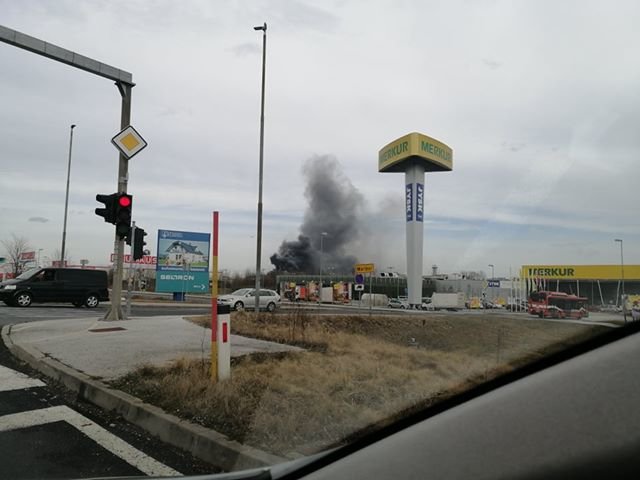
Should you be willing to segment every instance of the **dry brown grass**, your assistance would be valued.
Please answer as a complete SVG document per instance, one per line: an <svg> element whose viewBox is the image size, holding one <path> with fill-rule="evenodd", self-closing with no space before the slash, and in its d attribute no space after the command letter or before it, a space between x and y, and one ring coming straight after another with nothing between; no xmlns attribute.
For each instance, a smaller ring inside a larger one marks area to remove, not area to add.
<svg viewBox="0 0 640 480"><path fill-rule="evenodd" d="M236 440L281 455L293 452L308 454L339 442L347 436L372 424L387 421L399 412L417 405L423 406L504 372L519 364L592 334L595 330L591 327L535 322L531 325L521 320L501 320L492 325L481 319L435 318L423 324L420 318L312 317L299 313L264 316L258 321L249 313L233 314L232 329L235 333L311 347L303 353L251 356L233 360L231 380L215 384L211 384L207 363L182 359L169 368L145 367L119 381L117 385L171 412L213 428ZM418 346L407 346L407 337L415 338Z"/></svg>

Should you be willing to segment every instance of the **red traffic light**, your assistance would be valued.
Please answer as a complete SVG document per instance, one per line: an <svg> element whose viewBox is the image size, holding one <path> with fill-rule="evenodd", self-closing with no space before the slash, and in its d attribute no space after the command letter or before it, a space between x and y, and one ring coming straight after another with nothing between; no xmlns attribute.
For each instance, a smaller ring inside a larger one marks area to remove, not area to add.
<svg viewBox="0 0 640 480"><path fill-rule="evenodd" d="M118 202L120 206L121 207L125 208L130 206L132 202L131 199L131 197L127 195L123 195L119 197Z"/></svg>

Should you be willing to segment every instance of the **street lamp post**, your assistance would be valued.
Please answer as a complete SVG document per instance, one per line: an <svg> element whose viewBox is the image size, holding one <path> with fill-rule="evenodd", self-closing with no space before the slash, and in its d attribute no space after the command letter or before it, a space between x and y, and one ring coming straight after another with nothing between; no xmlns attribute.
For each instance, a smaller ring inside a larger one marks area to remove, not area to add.
<svg viewBox="0 0 640 480"><path fill-rule="evenodd" d="M60 267L64 267L66 236L68 209L69 188L70 184L70 173L72 153L73 135L73 131L76 126L74 123L70 127L70 135L68 155L68 164L66 184L66 190L65 203L64 214L63 229L61 250Z"/></svg>
<svg viewBox="0 0 640 480"><path fill-rule="evenodd" d="M626 322L625 287L624 271L623 248L623 239L614 239L614 241L620 244L621 272L621 280L622 288L621 299L621 303L625 324Z"/></svg>
<svg viewBox="0 0 640 480"><path fill-rule="evenodd" d="M495 294L493 285L494 275L494 265L492 264L487 265L490 267L492 272L491 277L492 282L491 291L492 295L491 297L493 301L495 298Z"/></svg>
<svg viewBox="0 0 640 480"><path fill-rule="evenodd" d="M393 272L393 270L396 268L392 266L388 266L390 267L387 267L391 273L395 273L396 281L396 298L400 299L399 298L400 296L399 293L399 275L397 272Z"/></svg>
<svg viewBox="0 0 640 480"><path fill-rule="evenodd" d="M261 26L255 26L254 30L259 31L263 31L263 45L262 68L261 101L260 132L259 171L259 191L258 198L257 221L256 271L255 290L255 308L256 316L259 316L259 306L261 267L262 220L262 213L263 207L262 203L263 189L263 170L264 136L264 117L265 95L266 52L267 25L266 22Z"/></svg>
<svg viewBox="0 0 640 480"><path fill-rule="evenodd" d="M320 261L319 282L319 297L320 303L322 300L322 290L323 286L322 282L323 262L323 238L329 234L326 232L321 232L320 237Z"/></svg>

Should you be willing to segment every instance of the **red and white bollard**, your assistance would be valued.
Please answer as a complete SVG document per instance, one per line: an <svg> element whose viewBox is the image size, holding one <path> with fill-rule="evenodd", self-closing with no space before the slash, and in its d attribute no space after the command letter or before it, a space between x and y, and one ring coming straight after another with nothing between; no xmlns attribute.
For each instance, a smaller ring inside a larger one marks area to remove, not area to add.
<svg viewBox="0 0 640 480"><path fill-rule="evenodd" d="M217 325L218 329L216 337L217 351L217 363L218 381L224 380L230 378L231 374L230 357L231 344L230 335L230 305L218 305L217 310Z"/></svg>

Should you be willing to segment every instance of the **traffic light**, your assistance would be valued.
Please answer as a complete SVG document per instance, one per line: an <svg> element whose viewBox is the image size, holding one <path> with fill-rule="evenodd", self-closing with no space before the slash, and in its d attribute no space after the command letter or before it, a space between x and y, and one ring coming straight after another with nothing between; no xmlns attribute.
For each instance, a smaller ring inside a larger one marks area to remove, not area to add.
<svg viewBox="0 0 640 480"><path fill-rule="evenodd" d="M104 204L106 206L103 208L95 208L95 214L104 218L104 221L108 223L115 224L116 222L116 200L117 194L114 193L109 195L99 194L96 195L96 200L99 202Z"/></svg>
<svg viewBox="0 0 640 480"><path fill-rule="evenodd" d="M133 241L132 249L133 261L141 259L144 255L144 247L146 244L144 238L147 234L144 229L136 227L135 229L135 233Z"/></svg>
<svg viewBox="0 0 640 480"><path fill-rule="evenodd" d="M130 233L132 214L132 196L125 193L116 193L115 212L115 217L116 233L121 239L125 239Z"/></svg>

